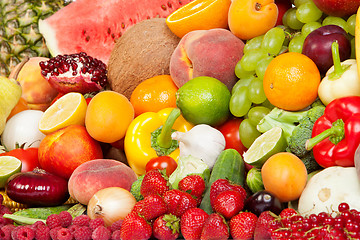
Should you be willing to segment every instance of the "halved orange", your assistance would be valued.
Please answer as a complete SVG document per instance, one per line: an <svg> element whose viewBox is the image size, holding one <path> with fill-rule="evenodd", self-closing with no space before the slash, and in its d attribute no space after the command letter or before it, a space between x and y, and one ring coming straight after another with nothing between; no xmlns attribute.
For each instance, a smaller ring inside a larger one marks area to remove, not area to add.
<svg viewBox="0 0 360 240"><path fill-rule="evenodd" d="M181 38L187 33L194 30L206 30L216 28L228 28L228 11L232 0L195 0L180 8L175 11L166 18L166 22L171 31L176 35Z"/></svg>

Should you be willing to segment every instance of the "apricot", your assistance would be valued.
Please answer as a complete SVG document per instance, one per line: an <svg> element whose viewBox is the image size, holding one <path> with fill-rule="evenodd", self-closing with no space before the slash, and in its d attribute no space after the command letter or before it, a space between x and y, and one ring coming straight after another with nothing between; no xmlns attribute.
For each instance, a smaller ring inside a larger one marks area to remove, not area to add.
<svg viewBox="0 0 360 240"><path fill-rule="evenodd" d="M17 80L20 84L22 88L22 96L28 104L29 109L40 110L45 111L52 101L57 95L58 91L53 88L48 82L41 74L41 69L39 65L39 62L48 60L48 58L42 57L30 57L27 62L23 62L17 65L12 71L9 76L9 78L13 78Z"/></svg>

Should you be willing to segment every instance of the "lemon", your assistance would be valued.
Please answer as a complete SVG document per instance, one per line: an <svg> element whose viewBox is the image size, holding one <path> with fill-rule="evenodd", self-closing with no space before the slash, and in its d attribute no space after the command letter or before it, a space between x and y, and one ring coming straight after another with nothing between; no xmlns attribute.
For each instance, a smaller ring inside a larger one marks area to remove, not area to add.
<svg viewBox="0 0 360 240"><path fill-rule="evenodd" d="M220 125L226 121L230 115L229 104L231 94L226 85L219 80L211 77L202 76L191 79L187 82L181 87L180 87L176 93L176 105L181 111L184 118L189 122L195 125L200 124L207 124L211 126L216 126Z"/></svg>
<svg viewBox="0 0 360 240"><path fill-rule="evenodd" d="M172 12L166 19L166 23L172 32L176 35L181 38L186 34L191 31L196 30L207 30L217 28L228 28L228 11L230 7L231 0L195 0Z"/></svg>
<svg viewBox="0 0 360 240"><path fill-rule="evenodd" d="M15 157L11 156L0 156L0 188L6 187L5 186L7 181L10 176L21 171L22 163L20 160Z"/></svg>
<svg viewBox="0 0 360 240"><path fill-rule="evenodd" d="M42 133L47 134L51 133L59 129L66 127L70 125L85 125L85 117L87 108L87 104L84 96L80 93L75 92L71 92L64 95L60 98L48 108L46 110L40 119L39 124L39 129Z"/></svg>
<svg viewBox="0 0 360 240"><path fill-rule="evenodd" d="M243 155L244 161L249 164L255 167L260 169L265 162L268 158L276 153L281 152L286 150L287 144L283 131L280 127L274 127L261 135L257 138L255 140L247 151Z"/></svg>

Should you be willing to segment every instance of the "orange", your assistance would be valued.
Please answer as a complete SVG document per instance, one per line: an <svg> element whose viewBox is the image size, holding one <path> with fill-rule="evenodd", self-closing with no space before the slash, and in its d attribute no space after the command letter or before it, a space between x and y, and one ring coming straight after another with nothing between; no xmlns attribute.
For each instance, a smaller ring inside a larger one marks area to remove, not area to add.
<svg viewBox="0 0 360 240"><path fill-rule="evenodd" d="M275 26L278 16L278 10L277 6L274 2L274 0L232 0L229 10L228 15L228 22L229 28L232 33L239 38L243 40L248 40L266 33L269 30Z"/></svg>
<svg viewBox="0 0 360 240"><path fill-rule="evenodd" d="M304 163L295 155L291 153L287 152L281 152L273 155L265 162L261 169L261 173L264 186L266 190L271 192L283 202L286 202L298 199L305 187L307 180L307 171Z"/></svg>
<svg viewBox="0 0 360 240"><path fill-rule="evenodd" d="M176 108L176 99L175 94L178 89L174 83L170 75L160 75L145 80L138 85L131 94L130 101L134 108L135 116L137 116L145 112L157 112L165 108L170 108L168 107Z"/></svg>
<svg viewBox="0 0 360 240"><path fill-rule="evenodd" d="M85 118L85 123L86 129L92 138L98 141L106 143L112 143L117 141L121 139L125 136L126 131L131 122L134 118L134 109L132 105L128 99L122 94L110 90L106 90L98 93L92 98L88 105Z"/></svg>
<svg viewBox="0 0 360 240"><path fill-rule="evenodd" d="M216 28L228 28L228 11L232 0L195 0L180 8L175 11L166 18L166 23L172 32L176 35L181 38L187 33L194 30L206 30Z"/></svg>
<svg viewBox="0 0 360 240"><path fill-rule="evenodd" d="M22 111L27 110L29 109L28 105L26 101L23 97L21 97L18 102L15 106L10 113L10 114L7 119L8 120L13 116L18 113Z"/></svg>
<svg viewBox="0 0 360 240"><path fill-rule="evenodd" d="M279 108L291 111L295 111L300 110L308 106L315 101L318 95L318 89L321 79L320 73L315 63L308 57L300 53L292 52L288 52L279 55L272 60L266 69L263 81L263 85L265 94L270 103Z"/></svg>

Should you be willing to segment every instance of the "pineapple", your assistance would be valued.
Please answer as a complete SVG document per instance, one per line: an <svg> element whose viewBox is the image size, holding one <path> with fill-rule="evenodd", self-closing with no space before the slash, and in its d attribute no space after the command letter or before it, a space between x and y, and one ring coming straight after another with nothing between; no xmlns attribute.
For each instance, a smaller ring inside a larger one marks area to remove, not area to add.
<svg viewBox="0 0 360 240"><path fill-rule="evenodd" d="M49 57L50 55L45 43L45 41L38 30L38 20L49 16L65 5L63 0L0 0L0 76L8 76L11 70L26 57L33 57L38 56Z"/></svg>

